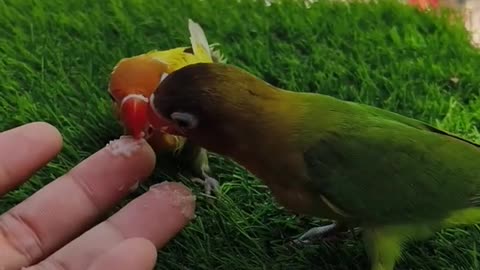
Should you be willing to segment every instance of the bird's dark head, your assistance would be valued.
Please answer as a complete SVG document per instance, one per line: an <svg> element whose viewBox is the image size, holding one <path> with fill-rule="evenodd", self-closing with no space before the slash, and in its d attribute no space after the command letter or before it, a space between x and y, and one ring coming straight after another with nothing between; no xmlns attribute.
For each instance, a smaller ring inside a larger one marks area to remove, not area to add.
<svg viewBox="0 0 480 270"><path fill-rule="evenodd" d="M283 92L241 69L230 65L214 63L200 63L187 66L171 73L168 77L164 79L150 99L152 121L158 129L162 129L167 133L183 136L204 147L214 152L221 153L228 148L240 147L246 142L245 137L251 136L255 137L264 132L268 132L272 119L266 115L271 115Z"/></svg>

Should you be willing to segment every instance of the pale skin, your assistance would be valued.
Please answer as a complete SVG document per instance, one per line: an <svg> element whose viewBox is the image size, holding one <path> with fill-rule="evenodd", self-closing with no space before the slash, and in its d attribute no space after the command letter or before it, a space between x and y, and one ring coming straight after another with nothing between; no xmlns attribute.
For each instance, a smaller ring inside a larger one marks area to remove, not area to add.
<svg viewBox="0 0 480 270"><path fill-rule="evenodd" d="M155 156L151 148L146 143L130 157L112 155L106 148L102 149L83 161L64 175L56 179L24 201L0 216L0 270L17 270L23 268L31 270L94 270L107 269L136 270L153 269L157 258L157 250L163 247L189 223L194 214L195 201L190 191L182 184L170 182L155 186L106 219L105 214L130 192L129 187L135 185L138 180L144 180L152 173L155 163ZM0 197L23 183L58 154L62 147L62 138L57 129L46 123L38 122L28 124L0 133Z"/></svg>

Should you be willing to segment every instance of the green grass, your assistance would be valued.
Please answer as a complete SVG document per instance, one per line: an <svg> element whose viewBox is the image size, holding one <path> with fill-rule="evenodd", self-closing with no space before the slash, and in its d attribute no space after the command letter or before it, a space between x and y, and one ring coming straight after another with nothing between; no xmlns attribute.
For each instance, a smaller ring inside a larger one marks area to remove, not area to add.
<svg viewBox="0 0 480 270"><path fill-rule="evenodd" d="M480 71L480 55L468 44L468 36L459 24L448 24L445 18L420 13L410 8L387 2L376 5L353 4L349 6L321 1L308 10L295 3L265 7L261 1L191 0L160 1L134 0L32 1L0 0L0 131L31 121L48 121L60 129L65 139L65 145L60 156L19 189L10 193L0 201L0 211L4 211L17 204L119 135L122 130L110 112L110 101L106 91L110 70L119 59L154 49L165 49L188 44L187 18L191 18L202 25L210 42L219 42L230 63L240 66L280 87L298 91L313 91L374 105L420 119L475 141L479 139L477 125L480 115ZM366 269L368 263L361 241L352 238L300 248L288 245L288 240L322 221L292 215L275 205L267 189L256 179L228 160L212 156L214 174L223 184L219 200L212 204L201 198L198 203L197 218L179 236L160 252L158 269ZM479 269L477 247L480 242L480 230L473 226L443 231L427 241L410 244L404 258L399 264L400 269ZM161 167L151 181L161 181ZM190 185L199 193L200 186ZM459 78L457 84L451 78Z"/></svg>

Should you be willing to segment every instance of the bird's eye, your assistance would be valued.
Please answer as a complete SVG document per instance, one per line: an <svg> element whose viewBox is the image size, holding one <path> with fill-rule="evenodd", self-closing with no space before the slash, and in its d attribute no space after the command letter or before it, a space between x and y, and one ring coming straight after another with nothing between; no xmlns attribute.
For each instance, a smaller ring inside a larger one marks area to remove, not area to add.
<svg viewBox="0 0 480 270"><path fill-rule="evenodd" d="M181 112L175 112L171 114L171 118L179 127L188 129L192 129L197 127L198 123L198 119L193 115L189 113Z"/></svg>

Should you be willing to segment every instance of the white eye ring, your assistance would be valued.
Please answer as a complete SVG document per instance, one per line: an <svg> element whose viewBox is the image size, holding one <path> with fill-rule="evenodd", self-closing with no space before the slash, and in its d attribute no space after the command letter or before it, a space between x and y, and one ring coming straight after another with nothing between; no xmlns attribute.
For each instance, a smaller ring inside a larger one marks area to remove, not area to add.
<svg viewBox="0 0 480 270"><path fill-rule="evenodd" d="M181 112L173 112L170 117L180 128L191 129L196 128L198 124L198 120L197 117L189 113Z"/></svg>

